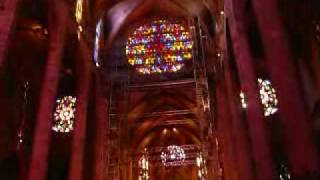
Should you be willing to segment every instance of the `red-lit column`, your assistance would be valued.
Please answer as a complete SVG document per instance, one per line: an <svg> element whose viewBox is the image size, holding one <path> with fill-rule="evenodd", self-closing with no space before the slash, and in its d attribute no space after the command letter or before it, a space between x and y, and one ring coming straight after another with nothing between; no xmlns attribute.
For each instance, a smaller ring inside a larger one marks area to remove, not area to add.
<svg viewBox="0 0 320 180"><path fill-rule="evenodd" d="M130 155L129 159L129 163L128 167L129 165L128 170L128 180L133 180L133 175L132 177L133 173L133 161L132 154L128 154Z"/></svg>
<svg viewBox="0 0 320 180"><path fill-rule="evenodd" d="M262 109L259 100L259 91L257 85L257 79L253 63L253 59L251 54L247 40L247 35L244 28L244 20L243 16L245 3L241 0L226 0L226 7L228 19L228 23L230 27L230 31L236 64L238 70L241 87L242 91L246 94L247 98L248 106L246 110L247 119L249 132L251 141L252 153L255 164L256 173L257 179L262 180L268 180L273 179L273 168L271 152L270 147L269 147L263 120L264 120Z"/></svg>
<svg viewBox="0 0 320 180"><path fill-rule="evenodd" d="M17 4L17 0L3 0L3 2L0 2L0 68L3 64L4 60L6 53L5 53L7 48L9 36L12 28L16 13Z"/></svg>
<svg viewBox="0 0 320 180"><path fill-rule="evenodd" d="M103 82L99 80L99 76L100 75L96 74L95 83L95 90L94 94L95 102L96 111L95 109L96 127L95 153L94 160L94 172L93 179L96 180L101 180L105 179L106 174L109 174L105 171L107 171L107 150L108 150L106 146L107 144L108 120L108 102L105 97L103 91Z"/></svg>
<svg viewBox="0 0 320 180"><path fill-rule="evenodd" d="M79 41L79 48L81 56L78 60L80 61L77 64L78 75L76 89L76 96L77 100L76 104L75 125L72 137L72 148L70 161L69 172L69 180L81 180L83 176L84 165L85 165L84 161L85 145L88 140L86 137L87 113L91 78L91 58L89 49L81 38Z"/></svg>
<svg viewBox="0 0 320 180"><path fill-rule="evenodd" d="M235 152L237 149L234 144L235 143L234 134L235 134L232 129L230 112L229 112L225 81L224 74L222 74L216 85L215 94L216 94L217 114L216 119L217 117L217 133L218 131L219 144L213 143L218 145L219 155L222 162L223 171L223 175L226 180L239 180L237 172L239 170L236 166L237 164Z"/></svg>
<svg viewBox="0 0 320 180"><path fill-rule="evenodd" d="M228 104L230 110L226 113L230 113L231 124L230 125L233 132L234 140L233 142L235 145L236 162L235 162L238 166L239 175L239 179L252 180L254 179L253 173L252 161L252 157L250 153L250 148L249 141L245 127L244 121L243 120L243 116L240 110L241 106L239 95L239 91L236 85L236 80L233 74L230 69L230 64L229 66L228 58L225 58L224 65L225 70L224 71L225 80L226 88L227 100L226 104Z"/></svg>
<svg viewBox="0 0 320 180"><path fill-rule="evenodd" d="M315 174L319 175L319 158L316 152L314 143L312 142L311 129L308 123L310 117L307 113L301 87L294 64L294 62L289 51L288 40L285 33L284 28L279 15L277 1L273 0L255 0L252 1L263 43L266 57L266 64L274 86L277 90L279 102L279 113L284 125L285 139L289 162L294 179L305 178L303 177L309 174ZM306 179L312 179L311 177ZM314 176L313 179L317 179Z"/></svg>
<svg viewBox="0 0 320 180"><path fill-rule="evenodd" d="M40 93L39 103L37 112L34 136L33 143L32 154L31 154L28 178L30 180L42 180L46 179L47 162L49 145L50 145L51 124L55 100L56 93L59 80L59 72L61 61L61 56L64 44L64 39L66 24L67 10L65 4L60 1L49 1L50 6L49 11L49 22L48 26L49 32L49 44L48 51L47 63L45 67L44 75L42 85Z"/></svg>

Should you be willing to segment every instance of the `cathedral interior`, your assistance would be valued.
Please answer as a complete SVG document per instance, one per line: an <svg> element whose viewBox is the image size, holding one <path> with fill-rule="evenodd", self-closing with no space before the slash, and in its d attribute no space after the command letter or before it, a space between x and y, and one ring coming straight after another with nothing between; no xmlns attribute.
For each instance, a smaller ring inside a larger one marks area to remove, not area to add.
<svg viewBox="0 0 320 180"><path fill-rule="evenodd" d="M208 180L320 180L320 1L315 0L97 0L0 0L0 180Z"/></svg>

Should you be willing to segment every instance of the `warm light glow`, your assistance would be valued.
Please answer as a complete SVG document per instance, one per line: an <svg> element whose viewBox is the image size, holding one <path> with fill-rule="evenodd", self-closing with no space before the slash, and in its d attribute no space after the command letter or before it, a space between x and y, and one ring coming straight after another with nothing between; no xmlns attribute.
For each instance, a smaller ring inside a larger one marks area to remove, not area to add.
<svg viewBox="0 0 320 180"><path fill-rule="evenodd" d="M291 180L291 174L289 172L288 167L283 164L281 164L279 178L281 180Z"/></svg>
<svg viewBox="0 0 320 180"><path fill-rule="evenodd" d="M183 163L186 157L186 155L183 148L179 146L174 145L170 145L162 152L160 156L163 164L165 166L181 166Z"/></svg>
<svg viewBox="0 0 320 180"><path fill-rule="evenodd" d="M94 55L93 53L94 58L93 58L94 60L94 64L95 62L96 67L100 67L99 58L100 42L101 37L102 33L102 28L103 24L102 23L102 19L100 19L97 24L96 27L95 43L94 44Z"/></svg>
<svg viewBox="0 0 320 180"><path fill-rule="evenodd" d="M139 165L140 171L139 176L139 180L148 180L149 178L149 163L148 158L146 154L144 154L139 160Z"/></svg>
<svg viewBox="0 0 320 180"><path fill-rule="evenodd" d="M162 132L165 136L166 135L168 131L165 127L165 130L164 128Z"/></svg>
<svg viewBox="0 0 320 180"><path fill-rule="evenodd" d="M197 154L196 161L196 165L198 169L197 176L198 174L198 179L201 180L206 180L207 174L206 160L204 158L202 152L200 152Z"/></svg>
<svg viewBox="0 0 320 180"><path fill-rule="evenodd" d="M129 64L135 67L136 71L141 74L147 74L169 72L176 72L180 70L184 65L184 61L192 59L192 52L193 43L189 31L182 24L176 23L172 23L166 20L155 20L148 24L144 25L137 28L129 37L126 46L126 53L128 60Z"/></svg>
<svg viewBox="0 0 320 180"><path fill-rule="evenodd" d="M74 119L75 115L76 107L75 109L76 98L71 96L65 96L61 98L59 98L56 102L57 104L56 109L54 113L54 119L52 129L53 131L58 132L67 133L73 130Z"/></svg>
<svg viewBox="0 0 320 180"><path fill-rule="evenodd" d="M173 128L173 132L177 133L179 131L175 128Z"/></svg>
<svg viewBox="0 0 320 180"><path fill-rule="evenodd" d="M75 16L77 24L78 24L77 29L77 34L79 40L81 36L81 32L83 31L82 25L80 24L82 24L83 12L83 0L77 0L76 5L75 12Z"/></svg>
<svg viewBox="0 0 320 180"><path fill-rule="evenodd" d="M247 102L247 100L245 95L241 90L240 95L240 100L242 108L246 109L248 105Z"/></svg>
<svg viewBox="0 0 320 180"><path fill-rule="evenodd" d="M260 78L258 79L258 83L260 90L260 96L261 102L263 106L264 110L264 116L269 116L277 112L278 110L277 105L278 107L278 101L276 93L276 91L272 86L270 81L268 80L264 80Z"/></svg>
<svg viewBox="0 0 320 180"><path fill-rule="evenodd" d="M77 0L76 4L75 13L76 22L79 24L81 24L83 12L83 0Z"/></svg>
<svg viewBox="0 0 320 180"><path fill-rule="evenodd" d="M23 133L20 131L18 134L18 141L19 143L23 143Z"/></svg>

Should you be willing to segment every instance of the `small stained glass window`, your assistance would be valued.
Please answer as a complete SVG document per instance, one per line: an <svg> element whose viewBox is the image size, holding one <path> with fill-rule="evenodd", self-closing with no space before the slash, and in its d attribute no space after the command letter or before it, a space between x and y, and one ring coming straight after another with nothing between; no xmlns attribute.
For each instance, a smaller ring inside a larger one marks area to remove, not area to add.
<svg viewBox="0 0 320 180"><path fill-rule="evenodd" d="M53 123L52 130L56 132L67 133L73 130L74 121L76 108L75 106L76 102L76 98L72 96L65 96L56 100L56 108L54 114L54 118Z"/></svg>
<svg viewBox="0 0 320 180"><path fill-rule="evenodd" d="M269 116L276 113L278 110L278 101L276 91L272 86L271 82L268 80L264 80L260 78L258 79L258 83L260 90L259 90L261 102L263 106L264 110L264 116Z"/></svg>
<svg viewBox="0 0 320 180"><path fill-rule="evenodd" d="M102 34L102 30L103 24L102 19L100 19L97 24L96 27L96 32L94 46L93 59L96 66L96 67L100 67L99 56L100 46L100 42Z"/></svg>
<svg viewBox="0 0 320 180"><path fill-rule="evenodd" d="M278 110L278 100L277 96L276 91L269 80L264 80L260 78L257 79L258 83L260 98L261 103L263 107L264 116L266 117L275 114ZM240 91L240 100L242 108L245 109L248 107L247 97L243 91Z"/></svg>

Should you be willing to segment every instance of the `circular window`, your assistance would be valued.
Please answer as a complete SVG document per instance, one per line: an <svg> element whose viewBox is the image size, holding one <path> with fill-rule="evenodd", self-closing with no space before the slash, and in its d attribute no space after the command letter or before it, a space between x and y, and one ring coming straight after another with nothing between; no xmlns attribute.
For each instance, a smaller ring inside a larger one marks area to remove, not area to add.
<svg viewBox="0 0 320 180"><path fill-rule="evenodd" d="M166 20L154 20L149 24L143 25L134 30L130 35L127 41L126 48L126 54L128 59L128 63L134 67L138 73L143 74L148 74L168 72L176 72L180 70L184 65L184 61L190 60L192 57L192 51L193 43L189 32L185 26L179 23L172 23Z"/></svg>

